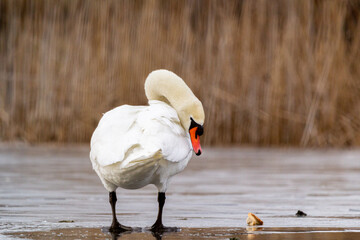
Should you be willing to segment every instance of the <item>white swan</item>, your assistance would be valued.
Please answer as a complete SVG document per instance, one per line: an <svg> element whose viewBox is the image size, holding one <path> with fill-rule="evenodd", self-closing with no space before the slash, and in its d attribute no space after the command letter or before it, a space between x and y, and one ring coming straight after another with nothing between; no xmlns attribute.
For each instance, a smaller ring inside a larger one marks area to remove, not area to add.
<svg viewBox="0 0 360 240"><path fill-rule="evenodd" d="M165 70L156 70L149 74L145 82L145 92L149 102L149 106L134 106L124 105L111 110L103 115L91 138L91 145L90 158L93 167L105 187L109 192L109 199L112 209L113 221L109 231L114 232L120 232L132 229L119 224L116 218L115 208L117 187L128 189L135 189L143 187L149 184L157 185L158 190L159 214L151 230L160 231L165 230L162 221L162 211L165 200L165 194L170 178L184 169L187 165L192 155L192 149L197 155L201 155L200 138L202 134L205 116L202 104L196 97L182 79L172 72Z"/></svg>

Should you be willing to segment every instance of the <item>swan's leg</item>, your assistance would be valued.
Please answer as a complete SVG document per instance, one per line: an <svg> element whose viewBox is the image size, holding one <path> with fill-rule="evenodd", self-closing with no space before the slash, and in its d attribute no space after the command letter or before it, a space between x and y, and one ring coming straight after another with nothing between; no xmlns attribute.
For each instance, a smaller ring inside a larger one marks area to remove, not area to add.
<svg viewBox="0 0 360 240"><path fill-rule="evenodd" d="M162 219L163 205L164 207L166 197L165 196L165 192L160 192L158 193L158 197L159 209L157 219L155 223L152 226L150 230L151 230L156 238L157 240L162 233L167 232L178 232L180 229L176 227L165 227L162 223Z"/></svg>
<svg viewBox="0 0 360 240"><path fill-rule="evenodd" d="M133 229L130 227L128 227L120 224L117 219L116 216L116 204L117 198L116 193L114 190L113 192L109 192L109 200L112 210L112 214L113 218L111 227L109 229L110 232L115 232L119 233L120 232L130 231Z"/></svg>
<svg viewBox="0 0 360 240"><path fill-rule="evenodd" d="M166 197L164 192L159 192L158 194L159 210L158 217L155 222L153 226L152 224L151 230L155 230L155 231L164 229L164 225L162 223L162 212L165 202Z"/></svg>
<svg viewBox="0 0 360 240"><path fill-rule="evenodd" d="M164 227L162 223L162 217L163 207L165 203L166 195L165 197L165 192L158 192L158 197L159 209L157 219L156 221L151 228L151 230L156 231L160 231L164 229Z"/></svg>

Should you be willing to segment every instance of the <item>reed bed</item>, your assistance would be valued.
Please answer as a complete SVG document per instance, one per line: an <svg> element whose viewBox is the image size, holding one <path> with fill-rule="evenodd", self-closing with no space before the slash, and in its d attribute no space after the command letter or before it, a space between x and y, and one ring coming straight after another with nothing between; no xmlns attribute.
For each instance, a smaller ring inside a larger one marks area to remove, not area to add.
<svg viewBox="0 0 360 240"><path fill-rule="evenodd" d="M102 114L114 107L124 104L147 104L143 88L146 75L154 69L165 68L173 71L183 78L203 103L206 114L205 134L202 141L208 145L236 145L243 144L267 146L281 145L302 146L360 146L360 0L310 1L279 0L275 1L257 0L230 1L166 0L126 1L32 0L0 0L0 141L55 142L88 142Z"/></svg>

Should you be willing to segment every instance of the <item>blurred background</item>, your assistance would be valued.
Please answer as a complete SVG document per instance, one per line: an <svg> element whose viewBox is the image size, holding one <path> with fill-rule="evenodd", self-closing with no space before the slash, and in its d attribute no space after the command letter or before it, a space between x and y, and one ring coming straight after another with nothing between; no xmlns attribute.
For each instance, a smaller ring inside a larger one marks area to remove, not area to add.
<svg viewBox="0 0 360 240"><path fill-rule="evenodd" d="M299 1L287 0L266 1L262 0L217 1L195 0L159 0L99 1L61 0L53 1L31 0L0 0L0 141L49 142L89 142L91 135L103 113L122 104L147 104L144 89L145 78L152 70L163 68L173 71L182 77L202 102L206 112L205 134L202 141L207 145L299 146L304 147L343 147L360 146L360 0L303 0Z"/></svg>

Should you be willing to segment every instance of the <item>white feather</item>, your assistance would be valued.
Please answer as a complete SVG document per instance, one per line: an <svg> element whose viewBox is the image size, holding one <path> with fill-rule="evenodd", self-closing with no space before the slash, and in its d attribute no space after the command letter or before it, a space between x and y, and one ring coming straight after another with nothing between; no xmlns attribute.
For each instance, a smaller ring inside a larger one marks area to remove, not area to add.
<svg viewBox="0 0 360 240"><path fill-rule="evenodd" d="M177 112L169 105L161 101L151 100L148 106L134 106L124 105L116 108L104 114L92 136L90 158L94 169L99 176L107 190L111 191L115 190L118 186L125 188L139 188L149 184L155 184L162 191L166 190L168 179L184 169L192 155L192 148L189 135L181 125Z"/></svg>

